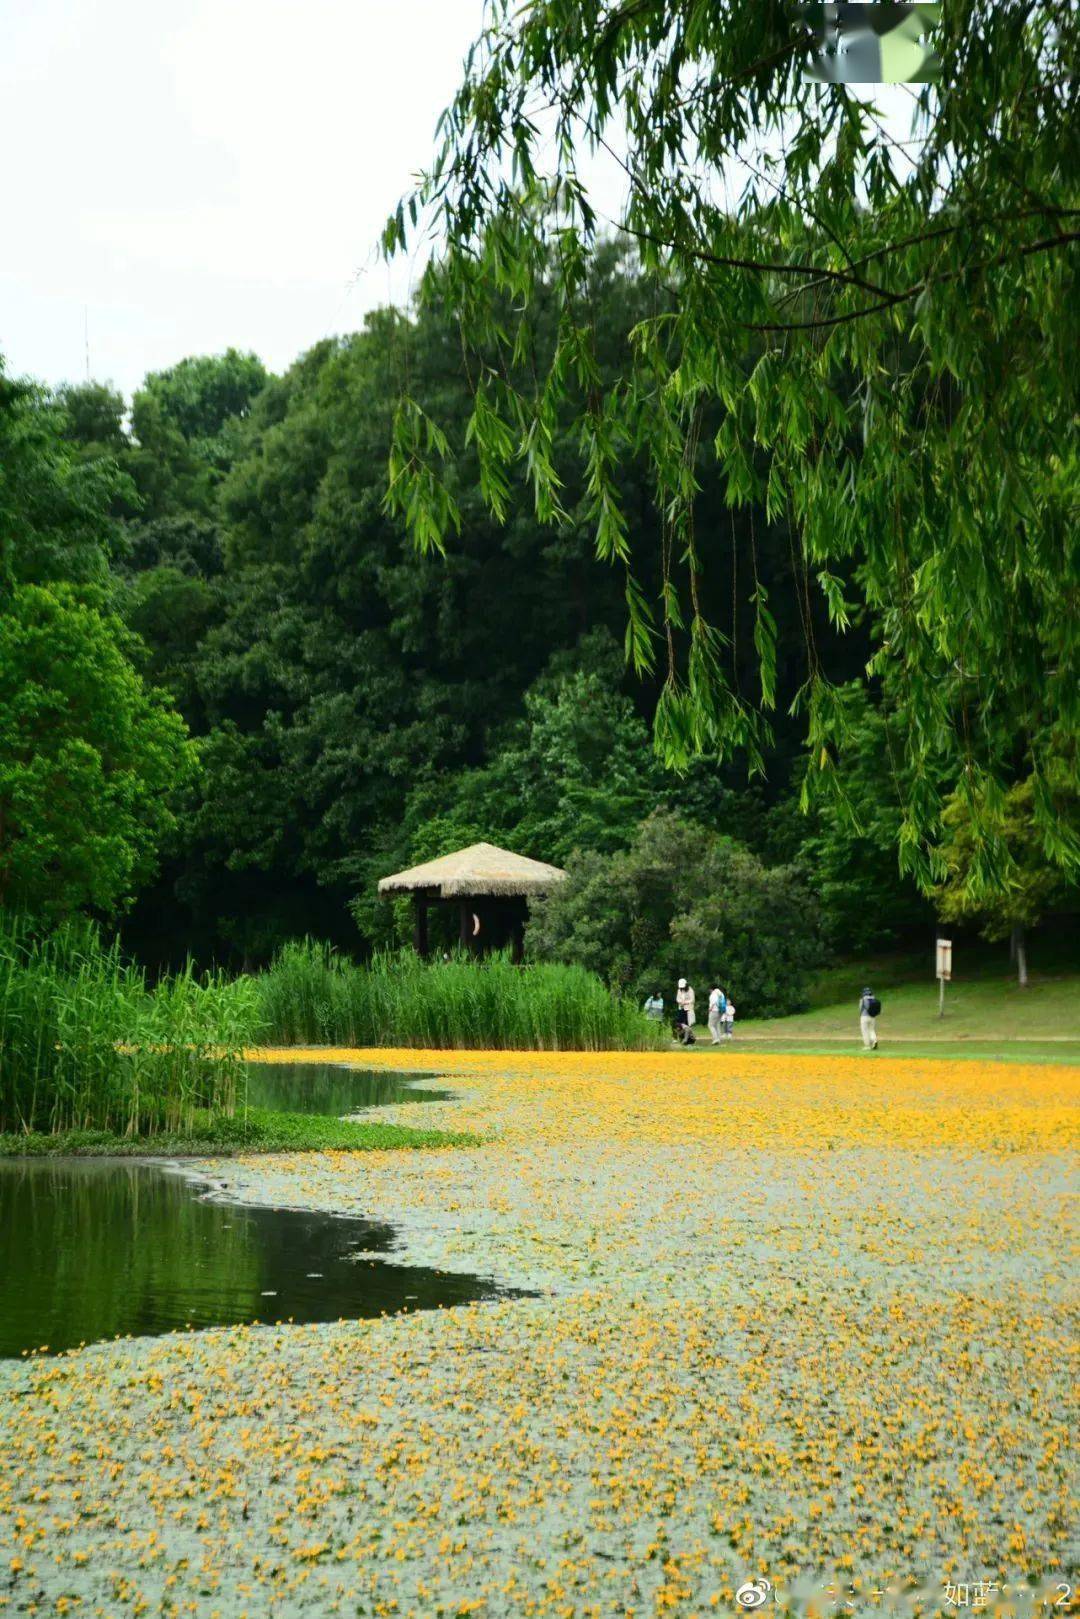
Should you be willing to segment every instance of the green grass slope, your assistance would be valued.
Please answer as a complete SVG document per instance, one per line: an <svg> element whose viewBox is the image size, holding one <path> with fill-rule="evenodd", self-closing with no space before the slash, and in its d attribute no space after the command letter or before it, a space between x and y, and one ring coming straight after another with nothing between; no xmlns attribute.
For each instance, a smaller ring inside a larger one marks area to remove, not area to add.
<svg viewBox="0 0 1080 1619"><path fill-rule="evenodd" d="M832 1051L841 1043L859 1046L858 1000L863 984L870 984L883 1003L877 1030L882 1048L894 1045L908 1055L1006 1056L1026 1060L1080 1061L1080 969L1060 947L1033 950L1027 988L1019 986L1005 946L954 948L954 978L946 987L944 1018L938 1017L938 986L929 954L875 957L833 966L821 973L811 988L811 1006L806 1012L782 1018L746 1020L737 1024L737 1035L759 1049Z"/></svg>

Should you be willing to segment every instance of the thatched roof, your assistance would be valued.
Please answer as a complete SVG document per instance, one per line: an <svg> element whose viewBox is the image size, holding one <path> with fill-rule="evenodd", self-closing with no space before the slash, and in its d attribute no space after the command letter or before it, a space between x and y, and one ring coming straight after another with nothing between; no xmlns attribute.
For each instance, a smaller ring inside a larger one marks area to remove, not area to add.
<svg viewBox="0 0 1080 1619"><path fill-rule="evenodd" d="M565 879L566 873L560 868L518 855L485 842L481 842L382 879L377 883L380 895L431 889L441 898L496 896L525 896L543 893Z"/></svg>

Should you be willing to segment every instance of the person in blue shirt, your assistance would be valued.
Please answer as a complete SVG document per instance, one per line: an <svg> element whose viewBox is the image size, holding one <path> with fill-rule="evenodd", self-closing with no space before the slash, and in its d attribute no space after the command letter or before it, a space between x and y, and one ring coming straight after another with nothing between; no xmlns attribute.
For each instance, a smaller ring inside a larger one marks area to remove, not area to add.
<svg viewBox="0 0 1080 1619"><path fill-rule="evenodd" d="M723 1026L727 1002L723 989L718 985L714 985L710 992L708 1003L708 1023L712 1044L720 1044L723 1032Z"/></svg>

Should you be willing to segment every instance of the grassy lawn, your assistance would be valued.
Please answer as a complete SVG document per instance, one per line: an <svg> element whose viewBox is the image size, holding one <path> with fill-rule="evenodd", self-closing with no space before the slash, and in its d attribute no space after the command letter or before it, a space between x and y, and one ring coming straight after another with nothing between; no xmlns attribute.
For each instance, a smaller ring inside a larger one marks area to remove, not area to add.
<svg viewBox="0 0 1080 1619"><path fill-rule="evenodd" d="M208 1118L186 1134L133 1138L102 1131L71 1131L54 1134L36 1133L0 1133L0 1157L56 1155L104 1156L135 1155L142 1157L219 1156L254 1153L389 1150L469 1146L477 1144L478 1138L470 1133L414 1128L378 1122L357 1122L316 1115L292 1114L251 1108L243 1118Z"/></svg>
<svg viewBox="0 0 1080 1619"><path fill-rule="evenodd" d="M783 1018L739 1020L736 1038L754 1043L754 1049L830 1053L838 1043L859 1044L858 999L863 984L871 985L883 1003L878 1029L882 1048L892 1046L907 1057L943 1055L1033 1061L1080 1061L1080 969L1065 955L1035 948L1027 988L1018 985L1004 946L956 949L953 981L946 986L945 1017L938 1016L938 988L929 954L876 957L823 970L811 987L808 1011Z"/></svg>
<svg viewBox="0 0 1080 1619"><path fill-rule="evenodd" d="M884 1031L881 1035L878 1053L906 1059L932 1058L1022 1063L1080 1064L1080 1040L1040 1041L1019 1040L997 1043L980 1040L951 1039L895 1041ZM757 1034L750 1030L734 1039L729 1049L733 1052L831 1056L861 1054L860 1036L857 1026L854 1035L813 1037L792 1035L771 1037ZM693 1052L716 1051L707 1040L693 1047Z"/></svg>

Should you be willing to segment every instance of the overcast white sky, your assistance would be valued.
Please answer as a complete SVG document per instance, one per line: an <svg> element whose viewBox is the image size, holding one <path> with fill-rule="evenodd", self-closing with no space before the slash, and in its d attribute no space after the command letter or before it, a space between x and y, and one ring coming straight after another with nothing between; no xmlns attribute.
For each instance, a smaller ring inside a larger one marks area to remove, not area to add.
<svg viewBox="0 0 1080 1619"><path fill-rule="evenodd" d="M378 262L372 249L387 215L432 151L435 121L457 87L463 54L481 28L481 0L33 0L0 0L0 143L5 159L0 186L0 348L11 374L30 374L51 383L85 378L84 311L92 374L131 393L145 374L193 353L252 348L276 371L328 333L356 329L367 309L407 295L411 267Z"/></svg>
<svg viewBox="0 0 1080 1619"><path fill-rule="evenodd" d="M192 354L251 348L278 372L321 337L358 328L367 309L406 300L420 261L381 262L374 249L386 217L432 154L435 122L459 83L463 56L483 24L482 0L0 0L0 223L0 348L9 372L54 383L85 378L87 334L91 374L131 394L146 374ZM626 177L601 156L583 163L601 213L618 214Z"/></svg>

